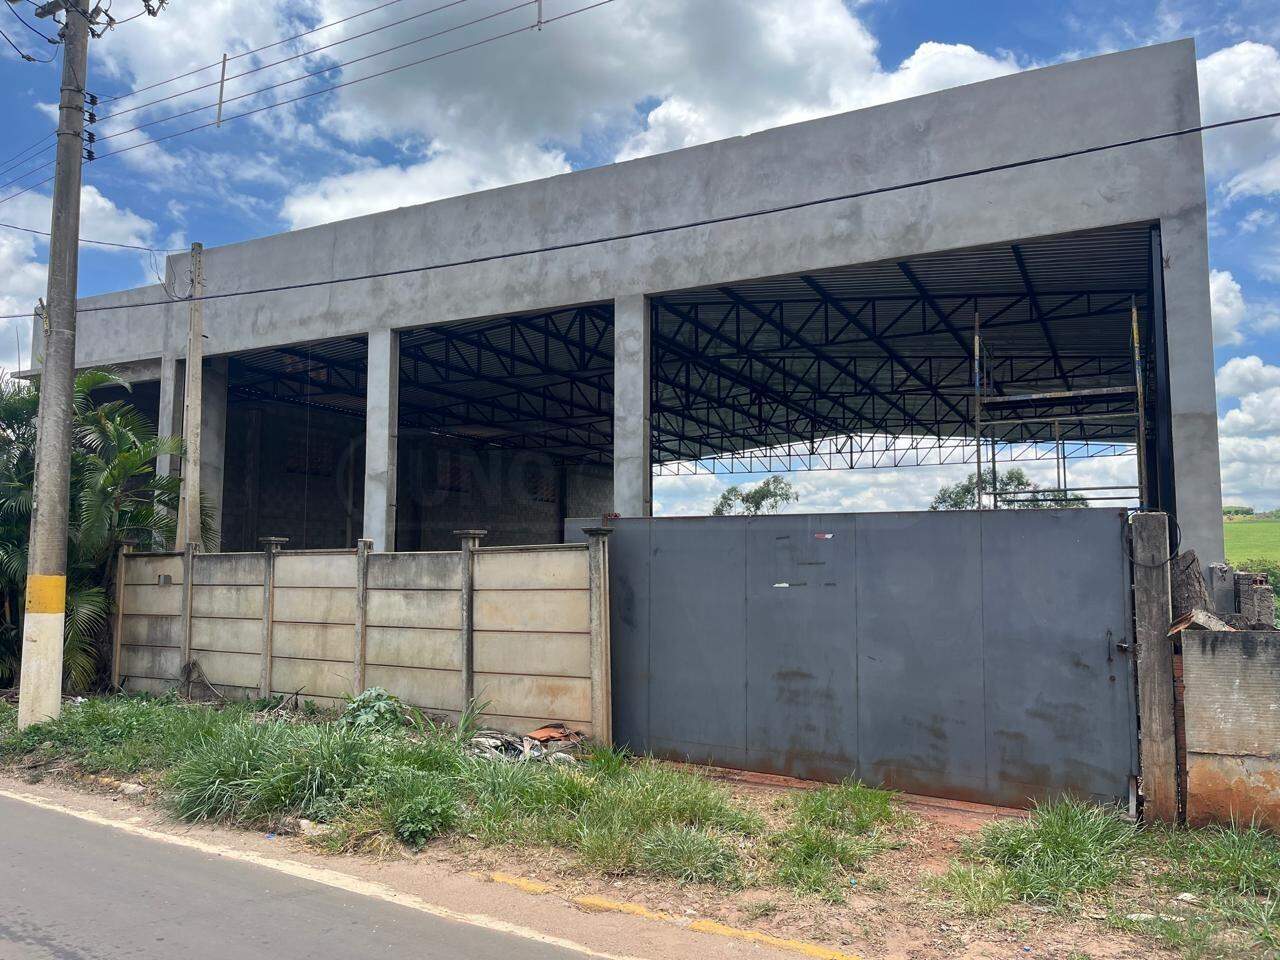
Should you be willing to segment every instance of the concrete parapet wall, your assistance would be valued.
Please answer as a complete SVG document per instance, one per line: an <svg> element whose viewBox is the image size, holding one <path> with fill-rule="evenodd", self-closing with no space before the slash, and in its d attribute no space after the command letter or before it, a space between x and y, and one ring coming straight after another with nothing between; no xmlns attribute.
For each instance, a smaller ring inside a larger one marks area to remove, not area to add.
<svg viewBox="0 0 1280 960"><path fill-rule="evenodd" d="M604 543L602 536L590 544L559 544L536 547L488 547L473 552L373 553L367 550L200 554L124 554L121 559L118 682L128 691L159 693L177 687L197 697L212 690L227 699L283 694L337 708L349 694L379 686L430 713L456 717L465 705L465 668L473 671L475 697L489 726L522 733L550 721L561 721L592 736L608 738L609 682L601 677L600 663L607 664L607 616L593 615L593 605L606 604L607 578L602 576ZM471 577L462 576L469 555Z"/></svg>
<svg viewBox="0 0 1280 960"><path fill-rule="evenodd" d="M1187 632L1182 634L1183 708L1186 742L1186 815L1191 824L1214 822L1258 823L1280 831L1280 631Z"/></svg>

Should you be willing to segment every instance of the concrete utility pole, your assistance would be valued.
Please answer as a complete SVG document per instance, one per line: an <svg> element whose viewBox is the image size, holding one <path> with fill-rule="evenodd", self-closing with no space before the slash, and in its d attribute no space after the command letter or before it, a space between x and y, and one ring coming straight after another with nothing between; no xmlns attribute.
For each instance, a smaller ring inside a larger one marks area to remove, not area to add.
<svg viewBox="0 0 1280 960"><path fill-rule="evenodd" d="M21 664L18 723L20 728L61 715L72 404L74 377L77 279L85 91L90 30L85 0L62 0L37 9L37 16L50 16L60 8L65 9L61 87L47 287L47 330L39 397L33 510L30 536Z"/></svg>
<svg viewBox="0 0 1280 960"><path fill-rule="evenodd" d="M202 390L203 356L203 305L204 281L201 243L192 243L190 257L192 285L185 367L183 436L184 442L184 460L182 472L180 507L177 522L175 549L183 550L188 542L201 543L201 424L203 408Z"/></svg>

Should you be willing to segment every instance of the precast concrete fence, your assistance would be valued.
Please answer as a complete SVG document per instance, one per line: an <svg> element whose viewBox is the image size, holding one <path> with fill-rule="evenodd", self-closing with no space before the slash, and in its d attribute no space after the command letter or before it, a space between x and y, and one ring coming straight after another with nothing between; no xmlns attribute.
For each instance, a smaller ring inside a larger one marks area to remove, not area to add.
<svg viewBox="0 0 1280 960"><path fill-rule="evenodd" d="M363 539L355 550L287 551L280 540L268 538L261 553L121 553L118 571L113 682L127 691L159 693L177 689L192 696L213 693L231 700L283 695L331 707L366 688L381 687L429 713L456 717L469 701L482 706L486 725L520 733L559 720L601 742L611 742L611 714L607 528L590 528L586 543L491 547L480 546L483 531L459 531L461 549L447 552L378 553Z"/></svg>

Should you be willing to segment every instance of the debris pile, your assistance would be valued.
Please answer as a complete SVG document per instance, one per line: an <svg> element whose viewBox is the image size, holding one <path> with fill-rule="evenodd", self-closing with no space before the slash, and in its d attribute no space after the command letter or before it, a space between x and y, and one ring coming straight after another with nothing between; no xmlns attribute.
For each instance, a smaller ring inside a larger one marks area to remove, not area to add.
<svg viewBox="0 0 1280 960"><path fill-rule="evenodd" d="M576 763L578 758L574 754L585 739L585 734L570 729L562 723L552 723L520 736L489 729L479 731L468 742L468 752L475 756L496 760L517 762L528 761L541 761L561 763Z"/></svg>

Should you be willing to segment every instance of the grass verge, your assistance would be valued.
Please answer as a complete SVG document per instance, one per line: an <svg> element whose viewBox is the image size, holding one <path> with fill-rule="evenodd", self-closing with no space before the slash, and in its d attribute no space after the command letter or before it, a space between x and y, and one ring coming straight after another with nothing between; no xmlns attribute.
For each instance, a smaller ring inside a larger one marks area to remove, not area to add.
<svg viewBox="0 0 1280 960"><path fill-rule="evenodd" d="M697 774L599 747L573 764L499 761L471 755L459 730L425 723L389 697L365 695L353 701L344 717L284 717L276 711L255 712L253 705L206 707L166 698L113 697L69 705L59 720L17 732L11 707L0 715L0 762L61 763L88 771L150 778L177 816L188 821L208 821L274 830L301 817L327 826L319 842L330 850L387 853L403 848L419 849L441 835L491 846L552 846L572 853L581 866L609 875L636 875L731 887L778 884L836 901L850 888L850 878L910 824L888 793L851 782L791 797L772 824L758 811L734 800L723 787Z"/></svg>

